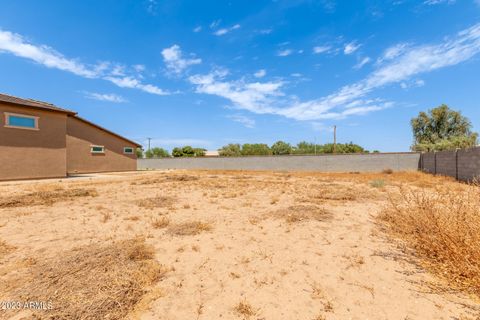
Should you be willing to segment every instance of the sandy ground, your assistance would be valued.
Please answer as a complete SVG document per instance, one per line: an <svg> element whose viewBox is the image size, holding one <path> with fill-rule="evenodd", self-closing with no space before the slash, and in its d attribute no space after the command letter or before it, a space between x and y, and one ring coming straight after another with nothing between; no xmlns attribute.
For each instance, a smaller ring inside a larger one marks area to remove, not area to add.
<svg viewBox="0 0 480 320"><path fill-rule="evenodd" d="M386 203L388 194L399 184L414 185L421 174L318 174L296 173L187 171L158 171L105 175L85 178L26 182L8 182L0 184L0 199L17 197L40 190L79 188L95 190L98 195L65 199L48 205L34 202L25 206L0 207L0 240L13 249L0 258L0 279L6 281L20 268L28 268L28 259L47 259L79 246L140 236L155 247L157 261L171 269L129 316L136 319L403 319L471 319L480 306L473 301L454 292L431 290L427 284L435 281L399 249L397 243L388 239L375 223L375 216ZM210 227L194 235L175 234L173 227L191 221L201 222ZM29 319L29 312L12 315L16 319ZM0 298L6 294L0 287ZM384 181L379 186L371 181ZM169 225L161 225L160 221L168 221Z"/></svg>

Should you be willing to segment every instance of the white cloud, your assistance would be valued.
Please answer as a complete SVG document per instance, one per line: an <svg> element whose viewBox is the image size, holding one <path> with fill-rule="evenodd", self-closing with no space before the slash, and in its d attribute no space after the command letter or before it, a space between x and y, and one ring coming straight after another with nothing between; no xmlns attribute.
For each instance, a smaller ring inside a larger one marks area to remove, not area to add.
<svg viewBox="0 0 480 320"><path fill-rule="evenodd" d="M20 35L6 31L0 30L0 52L7 52L19 57L25 58L47 67L64 71L69 72L82 77L92 79L103 79L111 82L120 87L136 88L149 93L165 95L167 92L151 84L144 84L139 80L131 76L126 75L125 67L121 65L108 62L102 62L96 65L90 66L84 64L74 59L69 59L55 50L45 45L35 45L30 43Z"/></svg>
<svg viewBox="0 0 480 320"><path fill-rule="evenodd" d="M381 57L379 58L377 62L381 63L385 61L389 61L395 58L404 53L408 50L410 45L406 43L400 43L386 49Z"/></svg>
<svg viewBox="0 0 480 320"><path fill-rule="evenodd" d="M413 87L422 87L425 85L425 81L421 79L419 79L412 81L408 81L402 82L400 83L400 87L403 89L407 89Z"/></svg>
<svg viewBox="0 0 480 320"><path fill-rule="evenodd" d="M197 92L219 96L230 100L235 107L260 114L275 114L298 120L340 119L354 115L362 115L394 106L393 102L366 97L377 89L396 83L408 83L412 77L439 69L455 65L467 61L480 52L480 23L479 23L437 44L410 46L385 57L367 77L355 83L347 85L328 95L317 99L302 101L293 96L285 96L282 90L283 82L253 83L246 83L242 80L238 81L227 81L225 71L220 75L214 72L209 74L190 77L190 82L196 85ZM415 86L420 86L425 83L421 80L413 81Z"/></svg>
<svg viewBox="0 0 480 320"><path fill-rule="evenodd" d="M273 113L275 109L271 105L276 97L283 95L280 89L284 83L280 82L267 82L261 83L257 82L251 83L244 82L243 80L237 81L228 81L224 79L228 73L224 70L217 70L205 75L196 75L189 77L189 81L196 86L196 92L201 93L219 96L228 99L233 103L233 107L248 110L255 113Z"/></svg>
<svg viewBox="0 0 480 320"><path fill-rule="evenodd" d="M349 109L354 108L342 115L349 115L353 112L357 114L361 112L378 110L390 105L378 100L366 100L362 98L374 90L393 83L401 83L416 75L455 65L468 60L480 52L480 24L476 24L439 44L429 45L412 46L384 64L379 65L377 69L364 79L356 83L344 87L328 96L318 99L300 103L282 110L280 114L300 120L322 119L329 116L332 109L341 107ZM336 113L331 116L338 116Z"/></svg>
<svg viewBox="0 0 480 320"><path fill-rule="evenodd" d="M137 65L133 65L134 70L140 73L145 71L146 67L144 65L138 64Z"/></svg>
<svg viewBox="0 0 480 320"><path fill-rule="evenodd" d="M180 47L176 44L168 48L162 49L162 54L163 58L168 70L178 75L190 66L193 65L199 64L203 61L198 58L190 59L186 59L182 57L182 53Z"/></svg>
<svg viewBox="0 0 480 320"><path fill-rule="evenodd" d="M357 41L353 41L345 45L344 49L344 53L345 55L349 55L353 53L359 49L361 45L356 42Z"/></svg>
<svg viewBox="0 0 480 320"><path fill-rule="evenodd" d="M255 120L243 115L237 114L233 114L235 115L228 115L227 118L228 118L243 125L248 128L254 128L255 126Z"/></svg>
<svg viewBox="0 0 480 320"><path fill-rule="evenodd" d="M85 92L85 96L86 98L95 100L111 102L116 103L123 103L127 102L127 100L121 96L116 94L103 94L91 92Z"/></svg>
<svg viewBox="0 0 480 320"><path fill-rule="evenodd" d="M300 73L292 73L291 76L294 77L302 77L302 74Z"/></svg>
<svg viewBox="0 0 480 320"><path fill-rule="evenodd" d="M441 4L445 3L451 5L449 4L453 4L457 1L455 0L425 0L423 3L427 5L434 5Z"/></svg>
<svg viewBox="0 0 480 320"><path fill-rule="evenodd" d="M327 52L331 50L331 47L329 46L315 46L313 49L313 53L315 54L319 54Z"/></svg>
<svg viewBox="0 0 480 320"><path fill-rule="evenodd" d="M257 78L261 78L265 76L266 75L266 71L265 69L262 69L258 70L258 71L254 73L254 76Z"/></svg>
<svg viewBox="0 0 480 320"><path fill-rule="evenodd" d="M277 52L277 56L282 57L288 56L292 54L293 52L293 50L289 49L283 49L285 50L280 50Z"/></svg>
<svg viewBox="0 0 480 320"><path fill-rule="evenodd" d="M202 26L198 26L194 28L193 31L193 32L197 33L201 31L202 30Z"/></svg>
<svg viewBox="0 0 480 320"><path fill-rule="evenodd" d="M127 76L123 77L106 76L104 79L109 81L118 86L122 88L127 88L138 89L145 92L157 95L170 95L171 93L151 84L144 84L139 80L135 78Z"/></svg>
<svg viewBox="0 0 480 320"><path fill-rule="evenodd" d="M241 26L238 24L236 24L229 28L222 28L214 32L214 35L218 36L222 36L232 31L240 28Z"/></svg>
<svg viewBox="0 0 480 320"><path fill-rule="evenodd" d="M96 72L76 60L66 58L60 53L49 47L44 45L38 46L28 43L22 36L6 31L0 30L0 52L3 51L11 53L19 57L26 58L48 67L70 72L83 77L90 78L94 78L98 76Z"/></svg>
<svg viewBox="0 0 480 320"><path fill-rule="evenodd" d="M354 66L354 69L360 69L371 61L371 58L369 57L365 57Z"/></svg>

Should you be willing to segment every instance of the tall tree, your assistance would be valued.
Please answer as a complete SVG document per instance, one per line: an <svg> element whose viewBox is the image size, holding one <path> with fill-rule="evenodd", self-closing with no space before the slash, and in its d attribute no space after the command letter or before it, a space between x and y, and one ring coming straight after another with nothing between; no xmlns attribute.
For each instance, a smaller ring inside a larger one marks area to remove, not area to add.
<svg viewBox="0 0 480 320"><path fill-rule="evenodd" d="M223 147L219 149L218 148L219 156L230 157L241 156L241 148L240 144L229 144Z"/></svg>
<svg viewBox="0 0 480 320"><path fill-rule="evenodd" d="M283 141L276 141L271 147L272 154L277 155L284 155L291 154L292 152L292 148L290 144Z"/></svg>
<svg viewBox="0 0 480 320"><path fill-rule="evenodd" d="M411 150L418 151L429 151L452 150L458 148L466 148L475 146L477 143L478 134L471 131L472 127L471 123L468 118L462 115L461 112L450 109L447 105L444 104L427 112L420 112L418 117L412 119L411 123L414 139L414 143Z"/></svg>
<svg viewBox="0 0 480 320"><path fill-rule="evenodd" d="M244 155L271 155L272 153L268 145L266 144L254 143L256 144L244 144L242 145L241 154Z"/></svg>

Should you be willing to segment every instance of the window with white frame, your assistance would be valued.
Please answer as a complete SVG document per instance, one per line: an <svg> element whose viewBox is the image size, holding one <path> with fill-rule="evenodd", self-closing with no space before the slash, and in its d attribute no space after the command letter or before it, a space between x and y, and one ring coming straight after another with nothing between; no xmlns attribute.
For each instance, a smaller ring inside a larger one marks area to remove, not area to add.
<svg viewBox="0 0 480 320"><path fill-rule="evenodd" d="M5 112L5 127L10 128L25 129L34 130L38 130L38 121L39 117L21 114L11 113Z"/></svg>
<svg viewBox="0 0 480 320"><path fill-rule="evenodd" d="M105 153L105 147L103 146L96 145L92 145L91 148L91 153L94 154L101 154Z"/></svg>
<svg viewBox="0 0 480 320"><path fill-rule="evenodd" d="M130 147L124 147L124 151L123 149L124 154L134 154L134 148Z"/></svg>

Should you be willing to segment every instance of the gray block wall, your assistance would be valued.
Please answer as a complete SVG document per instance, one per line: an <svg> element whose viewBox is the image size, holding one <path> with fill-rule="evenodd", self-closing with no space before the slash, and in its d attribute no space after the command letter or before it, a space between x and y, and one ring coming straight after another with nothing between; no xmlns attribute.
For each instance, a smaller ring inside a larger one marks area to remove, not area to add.
<svg viewBox="0 0 480 320"><path fill-rule="evenodd" d="M322 155L300 155L278 156L257 156L235 157L215 157L181 158L138 159L138 170L153 169L201 169L224 170L263 170L286 171L311 171L334 172L380 172L385 169L391 169L395 171L416 171L419 167L420 154L416 153L385 153L381 154L356 154Z"/></svg>
<svg viewBox="0 0 480 320"><path fill-rule="evenodd" d="M436 174L447 176L455 177L455 179L457 175L456 160L456 152L454 151L443 151L441 152L437 152L436 155Z"/></svg>
<svg viewBox="0 0 480 320"><path fill-rule="evenodd" d="M420 165L422 170L429 173L450 176L462 181L471 181L480 177L480 147L474 147L476 148L465 149L454 151L446 151L425 153L421 155Z"/></svg>

